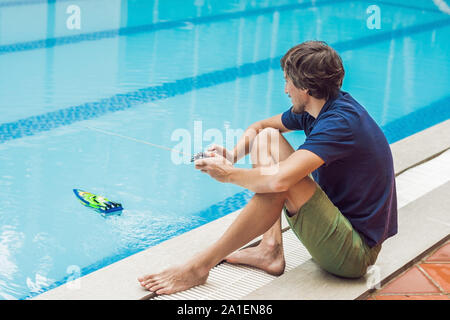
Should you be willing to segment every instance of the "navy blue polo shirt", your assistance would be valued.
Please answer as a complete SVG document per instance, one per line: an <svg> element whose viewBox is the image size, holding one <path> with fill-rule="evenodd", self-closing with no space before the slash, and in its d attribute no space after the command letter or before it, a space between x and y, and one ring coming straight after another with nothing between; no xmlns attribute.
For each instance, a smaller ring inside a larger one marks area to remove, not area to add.
<svg viewBox="0 0 450 320"><path fill-rule="evenodd" d="M291 130L304 130L307 140L297 149L306 149L318 155L325 163L312 173L314 179L320 186L332 202L351 223L354 228L363 236L370 247L380 243L397 233L397 205L395 179L392 156L390 147L381 129L362 106L347 92L341 91L337 99L327 101L316 118L305 112L298 114L293 113L291 108L282 114L282 121L285 127Z"/></svg>

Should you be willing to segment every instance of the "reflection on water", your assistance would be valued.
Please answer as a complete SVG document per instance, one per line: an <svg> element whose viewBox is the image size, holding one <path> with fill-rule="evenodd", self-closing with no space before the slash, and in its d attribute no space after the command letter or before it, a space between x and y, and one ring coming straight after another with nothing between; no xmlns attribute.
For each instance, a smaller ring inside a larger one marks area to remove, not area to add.
<svg viewBox="0 0 450 320"><path fill-rule="evenodd" d="M20 291L16 290L18 286L13 281L17 274L20 273L18 265L15 256L23 246L25 238L25 234L22 232L18 232L14 226L8 225L1 225L0 228L0 295L5 299L15 299ZM2 214L1 210L0 214Z"/></svg>

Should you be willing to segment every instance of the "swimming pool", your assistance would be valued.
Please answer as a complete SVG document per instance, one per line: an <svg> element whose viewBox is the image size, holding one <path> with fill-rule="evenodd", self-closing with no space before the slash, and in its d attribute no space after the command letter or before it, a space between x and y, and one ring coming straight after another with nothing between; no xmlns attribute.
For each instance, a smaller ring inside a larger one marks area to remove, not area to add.
<svg viewBox="0 0 450 320"><path fill-rule="evenodd" d="M22 299L31 297L74 277L83 275L241 208L253 194L237 186L218 183L185 163L175 164L173 148L180 144L178 133L191 133L190 153L200 151L228 129L244 129L254 121L285 111L289 105L278 60L290 47L307 39L325 40L341 54L346 71L343 88L365 106L386 134L390 143L450 118L450 16L433 1L390 0L386 1L227 1L213 0L179 1L100 0L86 1L0 0L0 299ZM105 218L79 204L72 192L72 188L81 188L121 202L125 209L122 215ZM366 9L374 3L380 8L380 29L368 29ZM286 136L292 144L297 145L305 139L302 133L290 133ZM77 11L67 10L72 4L79 9L80 30L73 18Z"/></svg>

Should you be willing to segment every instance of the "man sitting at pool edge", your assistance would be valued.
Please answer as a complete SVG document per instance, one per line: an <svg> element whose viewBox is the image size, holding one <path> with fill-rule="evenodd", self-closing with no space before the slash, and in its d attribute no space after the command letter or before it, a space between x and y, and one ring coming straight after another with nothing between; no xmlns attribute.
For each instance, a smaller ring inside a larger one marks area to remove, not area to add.
<svg viewBox="0 0 450 320"><path fill-rule="evenodd" d="M281 228L281 212L285 215L292 230L307 249L316 263L325 270L337 276L355 278L363 276L369 266L375 263L383 241L397 233L397 207L395 181L392 156L389 145L382 131L362 106L347 93L340 90L345 72L339 54L324 42L308 41L291 48L280 60L286 82L285 90L292 102L292 107L284 113L254 123L245 132L231 152L220 146L214 146L209 149L211 157L195 160L195 167L220 182L233 183L256 193L222 236L217 241L182 265L138 278L141 286L158 294L170 294L205 283L211 269L224 259L229 263L250 265L261 269L273 275L281 275L285 268ZM292 130L304 130L307 139L296 151L281 134ZM250 169L237 168L232 165L249 152L254 166ZM258 246L237 250L262 233L263 237Z"/></svg>

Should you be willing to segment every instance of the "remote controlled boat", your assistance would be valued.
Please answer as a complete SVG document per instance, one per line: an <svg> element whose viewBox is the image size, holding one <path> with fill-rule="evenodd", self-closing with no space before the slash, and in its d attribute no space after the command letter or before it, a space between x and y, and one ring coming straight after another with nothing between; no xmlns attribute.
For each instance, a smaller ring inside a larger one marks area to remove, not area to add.
<svg viewBox="0 0 450 320"><path fill-rule="evenodd" d="M123 209L122 205L119 203L111 201L104 197L92 194L93 193L86 192L79 189L73 189L73 191L77 197L83 205L93 209L100 213L104 215L116 214L120 214Z"/></svg>

